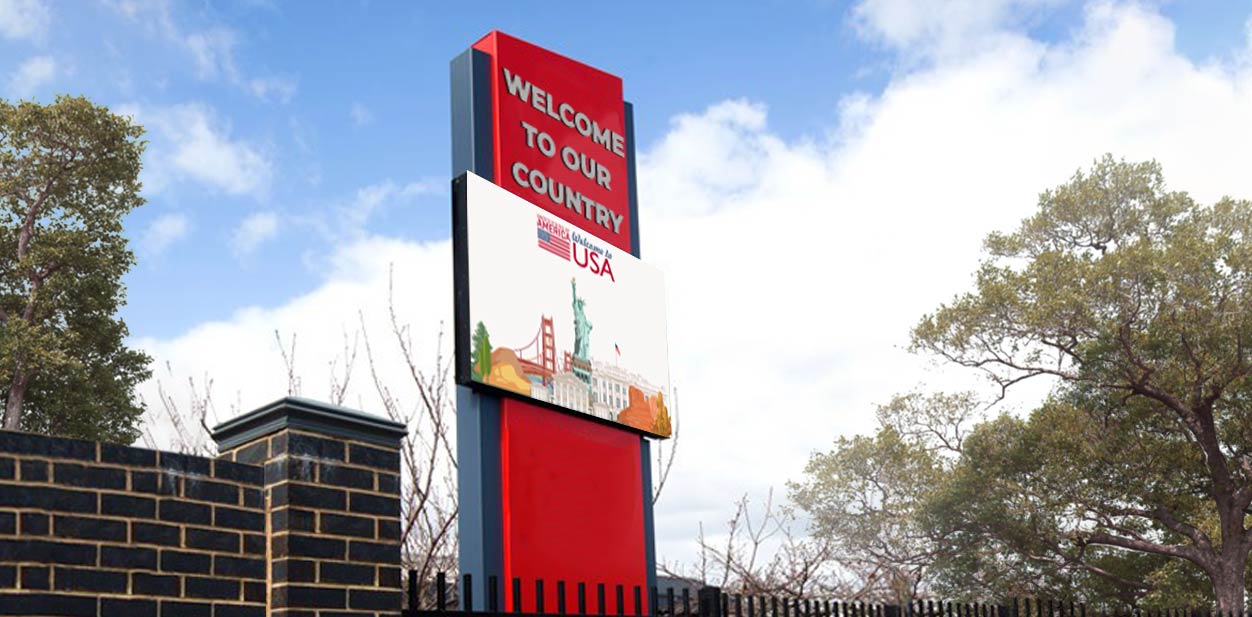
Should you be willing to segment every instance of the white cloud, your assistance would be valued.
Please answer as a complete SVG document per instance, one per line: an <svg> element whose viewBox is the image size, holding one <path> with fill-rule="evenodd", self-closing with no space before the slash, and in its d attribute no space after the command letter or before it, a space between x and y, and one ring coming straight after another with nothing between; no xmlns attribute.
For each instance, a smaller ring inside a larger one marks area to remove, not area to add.
<svg viewBox="0 0 1252 617"><path fill-rule="evenodd" d="M286 342L296 336L295 363L305 396L326 400L329 396L329 361L342 353L345 331L351 335L363 321L364 329L376 351L380 378L405 407L415 403L417 395L397 355L387 307L392 267L395 275L394 304L403 324L407 324L420 361L433 360L441 323L451 324L449 291L451 284L451 250L448 241L421 245L368 236L339 248L328 259L325 281L316 289L276 307L245 307L223 320L202 324L171 340L140 339L135 344L155 356L157 366L168 362L171 370L160 385L155 378L140 387L144 401L159 401L158 385L178 392L188 376L211 379L219 406L211 424L286 395L288 381L274 335L277 329ZM361 349L345 404L376 413L381 412ZM169 440L173 429L155 414L150 414L157 439Z"/></svg>
<svg viewBox="0 0 1252 617"><path fill-rule="evenodd" d="M905 352L909 329L921 316L969 285L987 232L1012 228L1035 208L1038 191L1057 185L1107 151L1132 160L1159 159L1171 184L1206 202L1225 194L1252 198L1246 163L1252 155L1252 66L1197 65L1175 50L1172 24L1148 7L1097 2L1069 39L1049 45L1014 32L1012 15L966 31L982 40L893 77L881 93L850 93L839 105L839 120L827 135L789 141L772 132L765 105L732 100L675 119L664 139L640 154L639 180L643 257L667 273L671 360L682 433L679 459L657 512L660 558L690 558L698 520L716 526L735 497L745 491L757 494L799 475L810 450L827 448L835 436L871 428L873 405L922 381L944 385L963 380ZM173 339L145 344L159 360L171 359L182 375L213 374L221 392L241 391L245 410L285 392L281 365L270 341L274 327L300 334L304 383L325 383L327 361L339 349L343 324L352 327L355 308L365 307L367 328L381 328L387 264L396 264L395 290L424 354L435 356L433 334L451 304L448 243L412 244L367 237L336 254L336 266L321 287L278 307L246 310ZM362 190L346 215L365 218L400 187L387 183ZM898 46L927 45L901 25ZM359 405L377 412L367 395ZM396 374L390 357L382 369Z"/></svg>
<svg viewBox="0 0 1252 617"><path fill-rule="evenodd" d="M295 95L298 89L298 81L288 77L269 77L267 78L252 78L247 81L247 89L257 98L265 101L283 103L289 102Z"/></svg>
<svg viewBox="0 0 1252 617"><path fill-rule="evenodd" d="M240 67L237 59L240 37L237 31L228 27L217 25L193 32L187 32L176 23L170 3L166 0L109 0L105 4L125 17L139 24L155 35L165 39L181 52L186 54L194 62L197 78L207 81L224 81L264 101L286 103L294 97L298 87L297 79L286 76L248 77Z"/></svg>
<svg viewBox="0 0 1252 617"><path fill-rule="evenodd" d="M51 15L48 5L41 0L0 0L0 36L12 40L40 40L46 35L51 19Z"/></svg>
<svg viewBox="0 0 1252 617"><path fill-rule="evenodd" d="M236 43L236 36L233 30L222 28L216 28L211 30L193 33L185 37L184 41L196 64L198 75L201 79L214 79L224 75L229 76L238 76L234 61L234 50Z"/></svg>
<svg viewBox="0 0 1252 617"><path fill-rule="evenodd" d="M259 198L266 196L271 181L273 165L269 157L255 145L245 140L232 138L230 127L219 120L212 108L202 104L192 103L158 108L143 108L131 105L120 108L148 128L155 141L145 160L145 185L151 190L160 191L175 179L188 177L233 195L248 195Z"/></svg>
<svg viewBox="0 0 1252 617"><path fill-rule="evenodd" d="M277 214L270 212L263 212L253 214L245 218L236 228L232 236L231 243L232 252L240 259L249 255L261 244L277 235L279 231L280 220Z"/></svg>
<svg viewBox="0 0 1252 617"><path fill-rule="evenodd" d="M678 120L663 142L640 160L643 255L667 272L672 357L686 442L658 516L657 528L673 532L659 553L690 555L695 529L690 513L713 510L729 496L798 478L810 450L827 448L834 436L869 429L874 405L923 381L940 386L968 382L969 374L933 369L928 361L905 353L909 330L922 316L971 284L982 238L990 231L1011 229L1034 209L1039 191L1056 185L1106 151L1135 160L1158 158L1173 186L1210 201L1226 193L1252 197L1252 179L1240 169L1252 150L1252 70L1193 64L1174 49L1172 24L1147 8L1099 3L1090 7L1075 38L1052 46L998 29L987 34L988 45L973 45L963 54L941 57L933 66L897 76L879 96L856 94L842 101L840 125L821 140L782 141L761 121L760 108L729 102ZM747 386L725 387L740 378Z"/></svg>
<svg viewBox="0 0 1252 617"><path fill-rule="evenodd" d="M17 98L29 98L54 79L57 71L57 64L54 58L47 56L34 56L24 61L10 77L9 84L9 91Z"/></svg>
<svg viewBox="0 0 1252 617"><path fill-rule="evenodd" d="M997 35L1007 27L1027 21L1039 10L1063 3L1066 0L862 0L852 8L853 24L864 38L912 56L953 53L967 50L972 46L990 46L996 44Z"/></svg>
<svg viewBox="0 0 1252 617"><path fill-rule="evenodd" d="M360 102L353 102L351 106L349 114L355 126L364 126L373 122L374 117L370 109Z"/></svg>
<svg viewBox="0 0 1252 617"><path fill-rule="evenodd" d="M225 28L216 28L188 35L181 40L194 59L199 77L207 81L221 80L234 86L263 101L281 103L287 103L295 96L298 89L298 82L294 77L285 76L247 77L238 67L236 58L237 34L232 30Z"/></svg>
<svg viewBox="0 0 1252 617"><path fill-rule="evenodd" d="M187 236L190 230L190 220L182 213L168 213L160 216L152 221L144 232L140 244L141 250L151 256L158 256L173 244Z"/></svg>
<svg viewBox="0 0 1252 617"><path fill-rule="evenodd" d="M383 208L406 202L423 195L436 194L442 190L440 185L432 181L416 181L400 185L389 179L382 182L359 189L350 203L338 209L338 217L332 235L340 236L345 235L359 236L364 234L370 218Z"/></svg>
<svg viewBox="0 0 1252 617"><path fill-rule="evenodd" d="M174 27L170 36L188 51L194 60L199 78L208 81L221 80L237 87L263 101L282 103L287 103L294 97L298 89L298 83L295 78L284 76L247 77L238 65L237 56L239 36L235 30L221 26L183 36Z"/></svg>
<svg viewBox="0 0 1252 617"><path fill-rule="evenodd" d="M103 4L128 19L138 23L151 32L169 37L173 37L178 32L173 20L171 3L167 0L102 0Z"/></svg>

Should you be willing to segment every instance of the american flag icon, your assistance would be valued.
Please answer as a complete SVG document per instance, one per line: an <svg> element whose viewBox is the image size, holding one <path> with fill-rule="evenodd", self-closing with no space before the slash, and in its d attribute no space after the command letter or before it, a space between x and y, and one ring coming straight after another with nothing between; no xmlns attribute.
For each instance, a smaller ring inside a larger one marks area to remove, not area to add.
<svg viewBox="0 0 1252 617"><path fill-rule="evenodd" d="M570 242L568 238L555 235L548 231L542 228L538 228L538 246L563 259L568 261L570 258Z"/></svg>

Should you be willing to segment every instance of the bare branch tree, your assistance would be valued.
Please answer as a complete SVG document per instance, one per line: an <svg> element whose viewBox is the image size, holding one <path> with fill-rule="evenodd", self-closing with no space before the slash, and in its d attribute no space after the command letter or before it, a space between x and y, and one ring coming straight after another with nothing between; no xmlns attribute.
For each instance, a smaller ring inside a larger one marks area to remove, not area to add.
<svg viewBox="0 0 1252 617"><path fill-rule="evenodd" d="M296 373L295 365L296 353L296 333L292 333L289 352L285 345L278 329L275 329L274 334L286 372L287 378L287 392L288 396L299 396L301 392L301 388L300 379Z"/></svg>
<svg viewBox="0 0 1252 617"><path fill-rule="evenodd" d="M868 599L873 589L864 582L868 579L849 569L835 559L833 546L820 538L809 537L797 531L798 522L791 510L776 503L771 490L760 509L755 511L747 494L737 501L735 511L726 524L726 536L718 542L707 538L701 523L697 540L699 551L695 565L687 568L673 564L661 564L660 569L666 575L704 584L714 584L729 592L747 595L824 595L855 599Z"/></svg>
<svg viewBox="0 0 1252 617"><path fill-rule="evenodd" d="M680 422L679 401L677 395L677 389L675 387L673 401L670 407L673 427L670 439L656 441L656 470L658 477L653 491L652 500L653 506L658 502L666 484L676 458L678 441L680 429Z"/></svg>
<svg viewBox="0 0 1252 617"><path fill-rule="evenodd" d="M432 352L420 351L412 339L410 325L401 321L395 305L393 279L389 279L387 304L390 339L394 342L396 354L376 347L369 334L363 312L358 310L358 322L352 332L344 331L340 352L328 361L328 401L340 406L348 402L357 361L363 359L369 372L368 397L361 395L358 386L357 405L405 425L410 433L401 445L401 530L403 565L414 570L419 581L430 582L439 571L455 571L457 554L456 520L458 511L456 479L457 460L453 441L455 392L451 386L451 361L443 354L442 326ZM148 406L150 415L142 440L150 447L163 446L180 452L209 456L216 452L208 430L220 420L212 400L213 380L207 376L200 382L188 379L188 404L179 404L180 395L167 389L165 379L158 379L159 406ZM287 341L277 329L273 333L287 381L287 395L301 395L302 378L297 368L297 333L293 333ZM171 425L174 434L167 439L152 432L155 422ZM399 381L383 376L385 366L389 373L398 365L408 378ZM168 382L174 380L172 369L167 365Z"/></svg>
<svg viewBox="0 0 1252 617"><path fill-rule="evenodd" d="M347 332L343 331L343 344L342 355L331 359L329 363L329 380L330 402L336 405L343 406L346 398L356 360L361 334L363 327L353 333L351 345L349 345L349 338ZM294 335L293 337L293 351L294 349Z"/></svg>
<svg viewBox="0 0 1252 617"><path fill-rule="evenodd" d="M391 330L400 358L417 393L416 401L403 401L380 376L373 346L368 334L363 335L365 355L372 382L382 408L388 417L407 426L410 432L401 449L403 484L401 499L402 517L403 561L427 590L437 571L455 571L457 551L456 520L458 512L456 485L457 462L452 437L454 410L454 392L450 387L451 362L442 353L442 327L435 347L432 371L421 370L410 332L410 325L400 322L395 307L392 274L389 274L388 311ZM362 332L364 332L364 316L359 314ZM425 604L434 598L423 598Z"/></svg>
<svg viewBox="0 0 1252 617"><path fill-rule="evenodd" d="M217 424L219 420L212 394L213 379L205 374L202 387L197 385L195 378L187 377L187 395L188 403L186 407L179 406L177 397L165 387L166 381L158 377L157 384L160 411L153 412L154 407L143 401L150 414L156 413L156 417L169 423L174 433L166 440L161 439L152 432L153 426L151 422L144 424L141 439L146 446L155 449L161 444L168 443L167 447L179 452L211 457L216 455L216 445L210 437L210 426ZM171 382L176 381L168 361L165 365L166 378Z"/></svg>

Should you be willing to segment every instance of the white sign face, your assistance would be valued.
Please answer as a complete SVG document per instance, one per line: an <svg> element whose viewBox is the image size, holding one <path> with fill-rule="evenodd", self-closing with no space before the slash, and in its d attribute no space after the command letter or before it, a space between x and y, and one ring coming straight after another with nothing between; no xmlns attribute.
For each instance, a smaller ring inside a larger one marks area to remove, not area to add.
<svg viewBox="0 0 1252 617"><path fill-rule="evenodd" d="M463 211L457 214L456 244L458 333L457 350L461 381L479 383L628 426L663 438L671 435L669 375L664 282L659 270L550 214L493 183L471 173L466 175Z"/></svg>

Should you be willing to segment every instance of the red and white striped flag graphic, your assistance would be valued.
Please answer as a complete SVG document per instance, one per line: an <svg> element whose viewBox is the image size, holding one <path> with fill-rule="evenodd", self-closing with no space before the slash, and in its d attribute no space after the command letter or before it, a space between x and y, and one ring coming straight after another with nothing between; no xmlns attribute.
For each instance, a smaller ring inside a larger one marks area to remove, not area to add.
<svg viewBox="0 0 1252 617"><path fill-rule="evenodd" d="M543 227L542 219L537 230L538 234L538 246L567 261L570 259L570 241L567 235L563 235L558 233L554 233Z"/></svg>

